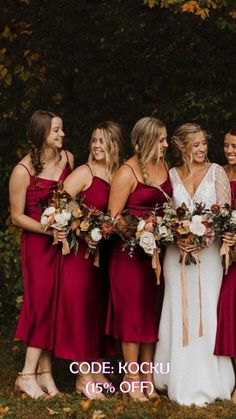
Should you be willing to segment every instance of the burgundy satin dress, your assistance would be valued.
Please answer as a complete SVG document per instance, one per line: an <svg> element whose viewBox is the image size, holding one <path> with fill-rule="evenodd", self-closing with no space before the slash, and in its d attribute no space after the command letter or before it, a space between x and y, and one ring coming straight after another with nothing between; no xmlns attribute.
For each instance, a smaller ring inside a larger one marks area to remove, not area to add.
<svg viewBox="0 0 236 419"><path fill-rule="evenodd" d="M100 269L94 266L94 256L90 255L88 259L85 259L85 254L88 246L83 240L79 239L79 249L77 255L71 253L63 257L61 268L60 286L58 304L58 312L56 326L55 356L59 358L83 361L87 361L96 360L105 356L114 354L114 349L108 338L105 334L105 329L108 301L108 279L104 272L103 265ZM89 206L106 212L107 208L110 186L106 181L93 175L92 183L89 188L80 194L84 197L84 203Z"/></svg>
<svg viewBox="0 0 236 419"><path fill-rule="evenodd" d="M150 343L158 341L158 328L160 313L159 309L162 303L163 293L163 288L156 285L156 276L151 264L151 257L144 252L140 247L136 249L133 257L130 257L128 251L123 249L124 242L118 239L114 245L110 263L110 274L111 292L107 322L106 333L121 341L141 343ZM141 216L151 211L157 204L161 207L167 198L163 192L159 189L139 182L134 171L133 172L137 182L137 187L129 196L126 206L130 213L139 216ZM160 187L168 196L172 196L172 187L169 178Z"/></svg>
<svg viewBox="0 0 236 419"><path fill-rule="evenodd" d="M228 274L224 276L222 283L218 305L217 320L217 330L215 347L214 354L217 355L236 357L236 261L229 267ZM231 191L232 203L235 202L236 196L236 181L230 181Z"/></svg>
<svg viewBox="0 0 236 419"><path fill-rule="evenodd" d="M21 249L24 291L24 297L16 332L16 337L24 342L30 347L34 347L52 351L54 349L55 327L57 304L59 273L61 255L61 251L60 247L56 245L52 246L53 238L44 234L39 234L27 231L23 231L21 242ZM40 177L36 178L29 173L30 179L30 183L27 189L26 199L25 214L37 221L40 221L42 210L39 205L41 200L46 204L53 191L57 188L57 181L45 179ZM71 171L68 161L61 174L59 180L64 181ZM27 171L29 170L23 165Z"/></svg>

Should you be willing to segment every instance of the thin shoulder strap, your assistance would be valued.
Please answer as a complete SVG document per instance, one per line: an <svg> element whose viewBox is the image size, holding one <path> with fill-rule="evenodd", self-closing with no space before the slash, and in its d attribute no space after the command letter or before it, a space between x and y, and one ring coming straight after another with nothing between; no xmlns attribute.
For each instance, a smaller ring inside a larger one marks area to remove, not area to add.
<svg viewBox="0 0 236 419"><path fill-rule="evenodd" d="M89 168L89 169L91 173L92 177L94 176L91 168L89 164L87 163L84 164Z"/></svg>
<svg viewBox="0 0 236 419"><path fill-rule="evenodd" d="M66 159L67 157L67 162L69 162L69 160L67 150L63 150L65 151Z"/></svg>
<svg viewBox="0 0 236 419"><path fill-rule="evenodd" d="M169 169L166 163L165 162L164 160L163 165L164 163L164 167L168 176L169 176Z"/></svg>
<svg viewBox="0 0 236 419"><path fill-rule="evenodd" d="M22 165L27 171L30 177L31 177L31 175L28 169L24 164L20 163L18 163L18 165Z"/></svg>
<svg viewBox="0 0 236 419"><path fill-rule="evenodd" d="M132 171L137 182L139 182L136 174L133 168L131 167L133 166L128 165L130 164L125 163L122 165L128 166L131 170Z"/></svg>

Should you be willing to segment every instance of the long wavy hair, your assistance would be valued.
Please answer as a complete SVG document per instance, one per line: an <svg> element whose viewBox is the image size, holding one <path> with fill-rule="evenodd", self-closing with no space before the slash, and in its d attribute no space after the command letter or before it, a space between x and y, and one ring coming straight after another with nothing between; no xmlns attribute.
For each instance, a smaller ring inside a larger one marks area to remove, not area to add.
<svg viewBox="0 0 236 419"><path fill-rule="evenodd" d="M102 134L104 142L105 162L106 164L108 177L110 181L112 176L120 165L124 139L122 127L118 123L111 121L105 121L98 124L95 128L92 134L90 144L90 151L91 147L92 142L96 129L100 130ZM88 159L89 162L93 162L95 159L91 150Z"/></svg>
<svg viewBox="0 0 236 419"><path fill-rule="evenodd" d="M175 165L178 166L185 164L190 173L191 156L188 160L185 156L190 150L192 146L192 141L194 140L198 133L202 132L207 139L206 133L201 127L201 126L195 123L187 123L183 124L176 129L171 139L173 146L173 153L175 160Z"/></svg>
<svg viewBox="0 0 236 419"><path fill-rule="evenodd" d="M166 127L164 123L158 119L153 117L144 117L139 120L135 125L131 133L131 140L135 155L137 156L139 163L141 172L145 180L144 174L146 170L146 167L151 160L154 160L155 163L158 164L160 157L160 142L159 142L162 129Z"/></svg>
<svg viewBox="0 0 236 419"><path fill-rule="evenodd" d="M58 116L50 111L38 110L32 114L28 127L27 134L28 143L29 147L29 152L34 170L36 176L42 172L43 168L41 157L44 143L51 129L51 122L54 117Z"/></svg>

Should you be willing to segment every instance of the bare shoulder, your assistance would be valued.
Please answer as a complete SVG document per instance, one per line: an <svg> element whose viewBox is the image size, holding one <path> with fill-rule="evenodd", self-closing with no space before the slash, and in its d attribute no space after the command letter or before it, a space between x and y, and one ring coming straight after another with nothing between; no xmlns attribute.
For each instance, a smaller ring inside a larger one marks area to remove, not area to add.
<svg viewBox="0 0 236 419"><path fill-rule="evenodd" d="M24 158L20 160L14 168L11 175L11 178L19 176L22 179L29 179L29 173L31 173L31 159L29 154L24 157Z"/></svg>

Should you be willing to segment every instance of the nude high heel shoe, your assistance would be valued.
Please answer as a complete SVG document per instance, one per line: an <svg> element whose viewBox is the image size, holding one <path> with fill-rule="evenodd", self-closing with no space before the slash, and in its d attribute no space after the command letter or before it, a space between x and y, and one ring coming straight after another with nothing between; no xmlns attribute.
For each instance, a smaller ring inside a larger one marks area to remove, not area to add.
<svg viewBox="0 0 236 419"><path fill-rule="evenodd" d="M14 390L16 394L26 394L29 398L33 399L37 399L41 398L45 399L48 397L46 393L41 389L36 380L32 384L33 384L35 388L32 388L31 384L26 382L24 384L24 377L31 376L35 376L35 373L25 373L19 372L18 375L19 375L16 380Z"/></svg>

